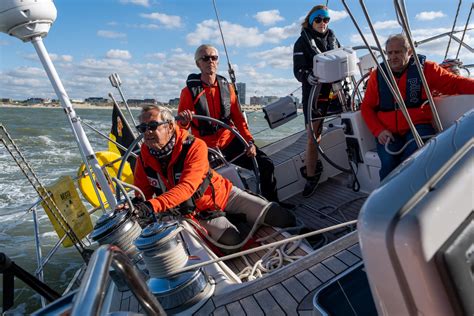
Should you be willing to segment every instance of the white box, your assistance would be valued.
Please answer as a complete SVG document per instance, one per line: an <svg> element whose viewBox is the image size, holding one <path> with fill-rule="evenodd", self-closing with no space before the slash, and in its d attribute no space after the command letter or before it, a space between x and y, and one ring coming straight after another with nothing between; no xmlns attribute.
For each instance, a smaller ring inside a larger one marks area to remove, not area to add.
<svg viewBox="0 0 474 316"><path fill-rule="evenodd" d="M340 81L355 74L358 69L357 66L358 59L355 51L350 48L340 48L332 50L314 56L313 61L313 74L323 83L330 83Z"/></svg>

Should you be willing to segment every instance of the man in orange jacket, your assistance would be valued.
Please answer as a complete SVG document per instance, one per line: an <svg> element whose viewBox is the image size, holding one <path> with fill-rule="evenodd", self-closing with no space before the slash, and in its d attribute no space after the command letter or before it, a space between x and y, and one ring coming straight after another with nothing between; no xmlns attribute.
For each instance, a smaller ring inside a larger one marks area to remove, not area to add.
<svg viewBox="0 0 474 316"><path fill-rule="evenodd" d="M236 227L225 217L225 213L244 213L249 223L254 224L261 213L266 212L261 223L279 227L289 227L294 226L296 221L294 215L282 208L277 203L269 202L260 197L241 190L210 168L208 160L208 149L204 141L193 136L175 124L175 120L170 110L160 106L151 105L143 107L140 117L140 123L137 127L144 136L144 143L141 147L141 151L135 167L134 178L134 184L142 190L147 200L138 204L135 210L140 218L149 218L154 213L164 212L173 209L184 215L193 214L207 231L212 238L225 245L235 245L240 243L244 238Z"/></svg>
<svg viewBox="0 0 474 316"><path fill-rule="evenodd" d="M185 128L191 127L193 135L203 139L210 148L220 148L225 158L229 161L235 158L240 154L244 153L232 163L248 169L252 169L252 162L251 157L255 157L259 167L262 195L270 201L278 202L276 180L274 176L274 166L272 160L254 144L254 140L237 102L237 97L233 88L224 77L217 75L218 60L219 56L216 48L210 45L200 45L195 52L195 60L197 67L201 70L201 74L192 74L188 76L187 85L181 92L178 113L186 120L180 123ZM222 121L231 126L235 126L244 139L250 144L247 149L232 132L216 124L205 121L192 120L192 112L196 114L211 117Z"/></svg>
<svg viewBox="0 0 474 316"><path fill-rule="evenodd" d="M361 113L369 129L377 139L377 151L381 161L380 180L384 178L397 166L417 149L417 145L412 141L399 155L393 155L387 152L384 145L388 143L390 152L398 152L408 142L414 138L408 123L379 71L374 70L370 76L364 98L361 107ZM409 43L405 35L397 34L389 37L386 42L386 51L389 66L394 74L397 84L408 110L409 115L421 137L434 135L435 131L432 125L432 114L429 104L425 103L427 97L420 78ZM418 55L425 76L430 89L447 95L458 94L474 94L474 80L452 74L435 63L425 60L425 56ZM382 62L381 67L386 72L386 66Z"/></svg>

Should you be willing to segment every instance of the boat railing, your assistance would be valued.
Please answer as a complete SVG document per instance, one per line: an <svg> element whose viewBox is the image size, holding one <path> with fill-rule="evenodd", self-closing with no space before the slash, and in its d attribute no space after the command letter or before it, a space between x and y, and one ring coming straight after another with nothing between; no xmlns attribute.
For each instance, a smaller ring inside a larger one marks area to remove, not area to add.
<svg viewBox="0 0 474 316"><path fill-rule="evenodd" d="M106 289L110 282L110 278L109 271L111 267L116 271L120 278L125 281L147 315L166 315L165 311L154 295L150 292L144 279L140 272L126 255L119 247L112 245L103 245L96 250L92 256L73 305L71 315L75 316L90 315L99 315L103 307L107 293Z"/></svg>

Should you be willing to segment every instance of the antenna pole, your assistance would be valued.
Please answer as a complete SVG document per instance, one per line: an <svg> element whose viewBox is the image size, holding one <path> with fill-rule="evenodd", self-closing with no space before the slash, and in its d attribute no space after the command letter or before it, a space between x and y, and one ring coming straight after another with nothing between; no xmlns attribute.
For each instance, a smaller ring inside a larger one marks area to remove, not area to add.
<svg viewBox="0 0 474 316"><path fill-rule="evenodd" d="M239 106L240 110L241 109L240 102L238 95L238 91L236 85L236 80L235 73L230 62L229 57L227 50L225 41L220 22L220 20L215 0L213 0L213 5L217 20L219 29L221 36L226 57L227 60L229 77L230 77L233 88L237 95L237 102Z"/></svg>

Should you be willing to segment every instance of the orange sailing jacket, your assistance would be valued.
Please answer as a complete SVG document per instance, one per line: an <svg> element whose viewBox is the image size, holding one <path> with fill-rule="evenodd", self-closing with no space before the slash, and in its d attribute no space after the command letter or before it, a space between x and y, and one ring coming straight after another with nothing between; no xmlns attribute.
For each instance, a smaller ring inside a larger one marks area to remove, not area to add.
<svg viewBox="0 0 474 316"><path fill-rule="evenodd" d="M407 122L400 109L392 111L379 111L379 99L378 90L377 70L373 70L370 76L364 98L361 107L361 113L369 129L376 138L385 129L395 134L403 135L409 131L409 127ZM432 92L437 92L448 95L459 94L474 94L474 80L464 77L455 75L442 68L435 63L430 61L425 61L423 69L428 85ZM422 106L408 109L409 114L414 124L432 123L432 112L428 103ZM405 100L407 79L407 71L405 70L401 77L396 79L399 88L402 96ZM427 99L426 92L422 86L422 99Z"/></svg>
<svg viewBox="0 0 474 316"><path fill-rule="evenodd" d="M189 149L185 159L182 173L179 179L178 183L174 183L173 167L177 162L182 149L184 140L186 140L189 134L186 130L176 127L176 143L172 151L170 161L167 170L167 175L163 175L161 166L158 160L150 154L148 148L144 143L141 147L141 163L138 158L135 168L134 177L134 184L142 190L146 197L153 206L154 212L161 212L178 206L185 201L191 198L206 177L209 170L207 145L201 140L196 138ZM207 188L202 197L195 201L197 211L221 209L222 211L225 207L233 184L213 170L211 170L212 174L211 183ZM155 171L165 186L167 191L152 199L155 190L147 176L145 170L148 166ZM215 204L213 198L212 187L214 188L215 196Z"/></svg>
<svg viewBox="0 0 474 316"><path fill-rule="evenodd" d="M231 85L229 85L231 105L230 114L230 120L227 124L231 126L235 126L239 132L247 142L254 139L253 138L248 128L248 126L238 105L236 95ZM232 132L224 128L218 129L214 135L200 136L197 126L199 126L197 118L195 119L191 125L191 130L194 135L204 140L208 146L213 148L218 147L222 149L226 147L231 142L235 136ZM216 81L212 86L203 85L210 114L212 118L220 119L221 115L220 92ZM187 86L181 90L180 100L178 108L178 113L187 110L195 111L194 107L198 100L194 100L191 92Z"/></svg>

